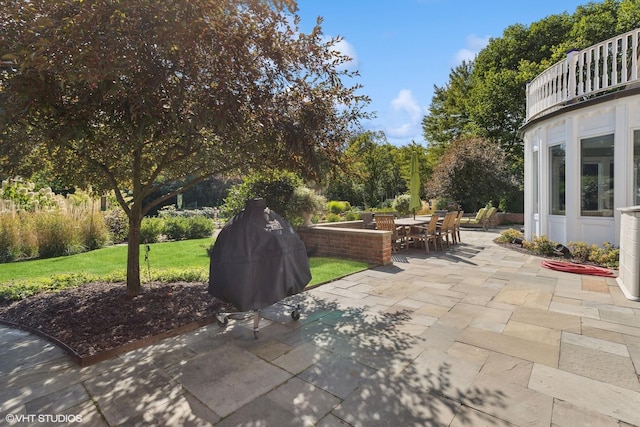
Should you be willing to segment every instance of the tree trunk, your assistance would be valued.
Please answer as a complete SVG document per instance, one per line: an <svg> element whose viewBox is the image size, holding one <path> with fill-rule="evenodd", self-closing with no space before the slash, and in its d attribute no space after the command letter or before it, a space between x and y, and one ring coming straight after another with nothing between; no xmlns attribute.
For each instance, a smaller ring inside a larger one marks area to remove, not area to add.
<svg viewBox="0 0 640 427"><path fill-rule="evenodd" d="M142 216L140 212L137 212L132 208L131 214L129 220L128 244L127 267L127 295L132 296L140 295L141 290L140 273L140 233Z"/></svg>

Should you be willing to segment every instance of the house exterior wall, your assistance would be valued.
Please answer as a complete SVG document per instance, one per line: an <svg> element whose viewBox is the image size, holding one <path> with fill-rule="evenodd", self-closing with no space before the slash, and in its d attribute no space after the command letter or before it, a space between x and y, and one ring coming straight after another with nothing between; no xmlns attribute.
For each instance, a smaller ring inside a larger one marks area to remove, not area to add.
<svg viewBox="0 0 640 427"><path fill-rule="evenodd" d="M604 241L619 246L621 215L619 209L633 205L635 186L633 180L633 130L640 130L640 94L633 90L625 97L624 90L612 96L606 96L592 102L586 101L528 123L522 130L525 148L525 239L530 240L536 235L545 235L551 240L565 244L569 242L584 242L601 245ZM613 197L612 216L587 216L581 214L581 184L582 180L581 143L586 138L600 137L613 134ZM549 148L565 143L565 215L551 214L551 161Z"/></svg>

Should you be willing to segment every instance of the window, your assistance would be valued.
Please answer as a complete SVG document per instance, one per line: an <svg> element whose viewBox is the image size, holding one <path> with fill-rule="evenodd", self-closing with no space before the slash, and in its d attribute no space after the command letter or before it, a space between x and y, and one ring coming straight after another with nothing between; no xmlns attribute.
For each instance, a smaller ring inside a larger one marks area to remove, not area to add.
<svg viewBox="0 0 640 427"><path fill-rule="evenodd" d="M538 192L539 184L539 169L538 171L539 163L539 151L536 147L533 152L533 166L532 164L533 172L533 187L532 191L533 201L533 213L538 215L539 211L539 196Z"/></svg>
<svg viewBox="0 0 640 427"><path fill-rule="evenodd" d="M633 150L633 181L632 186L634 193L633 201L635 206L640 205L640 133L639 129L634 131L633 142L634 143Z"/></svg>
<svg viewBox="0 0 640 427"><path fill-rule="evenodd" d="M565 144L549 147L550 167L550 189L549 193L551 198L550 203L550 215L565 215L566 203L565 191L566 187L565 170Z"/></svg>
<svg viewBox="0 0 640 427"><path fill-rule="evenodd" d="M581 142L581 216L594 216L613 217L613 212L614 166L613 162L614 156L614 135L606 135L597 137L584 139Z"/></svg>

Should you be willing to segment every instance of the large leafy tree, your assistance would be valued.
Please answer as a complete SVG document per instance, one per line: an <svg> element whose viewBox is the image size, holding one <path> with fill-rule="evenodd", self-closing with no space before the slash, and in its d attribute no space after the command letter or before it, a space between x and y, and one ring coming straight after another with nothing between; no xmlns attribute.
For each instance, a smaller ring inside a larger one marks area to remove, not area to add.
<svg viewBox="0 0 640 427"><path fill-rule="evenodd" d="M5 0L0 11L0 149L0 168L7 173L42 168L42 157L62 180L80 186L91 185L95 191L112 190L129 219L127 289L130 296L140 293L139 248L141 219L151 208L209 177L279 166L313 175L317 165L332 163L354 130L368 100L357 93L358 85L349 86L346 80L354 75L341 66L349 59L336 50L337 39L324 40L319 23L308 35L298 32L295 0L29 0ZM178 183L171 191L148 198L172 182Z"/></svg>
<svg viewBox="0 0 640 427"><path fill-rule="evenodd" d="M566 13L545 18L528 26L517 24L507 27L500 38L492 38L489 43L478 55L474 63L467 104L470 123L469 127L474 129L473 134L499 143L514 164L521 168L523 154L522 141L517 131L524 123L526 115L526 84L534 78L536 74L550 64L547 60L553 53L553 48L564 41L572 27L571 20ZM532 67L531 64L542 64L538 67Z"/></svg>
<svg viewBox="0 0 640 427"><path fill-rule="evenodd" d="M490 201L496 203L513 187L514 181L509 169L509 164L504 153L498 144L481 138L471 137L464 137L451 142L440 162L435 168L431 177L427 184L427 194L431 197L437 197L446 198L461 202L464 210L469 211L475 211Z"/></svg>
<svg viewBox="0 0 640 427"><path fill-rule="evenodd" d="M473 62L463 61L460 65L451 70L448 83L442 87L434 86L434 93L428 115L423 118L422 124L425 137L433 146L445 146L449 142L463 135L469 122L469 113L466 103L469 97L470 81L473 68Z"/></svg>
<svg viewBox="0 0 640 427"><path fill-rule="evenodd" d="M345 154L346 171L348 175L352 176L362 194L365 206L372 207L378 206L381 202L398 194L398 187L404 187L405 183L400 174L399 166L395 160L395 156L397 148L388 143L385 136L382 132L373 132L369 131L360 134L351 140Z"/></svg>
<svg viewBox="0 0 640 427"><path fill-rule="evenodd" d="M640 0L622 0L618 12L617 33L622 33L640 27Z"/></svg>

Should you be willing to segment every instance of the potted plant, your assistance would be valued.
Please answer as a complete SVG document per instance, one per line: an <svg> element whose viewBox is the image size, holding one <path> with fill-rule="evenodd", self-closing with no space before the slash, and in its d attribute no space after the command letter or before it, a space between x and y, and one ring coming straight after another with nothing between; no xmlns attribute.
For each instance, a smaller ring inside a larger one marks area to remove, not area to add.
<svg viewBox="0 0 640 427"><path fill-rule="evenodd" d="M313 225L312 219L315 214L322 211L326 203L326 199L307 187L302 186L296 188L292 197L293 211L303 219L303 226L308 227Z"/></svg>

